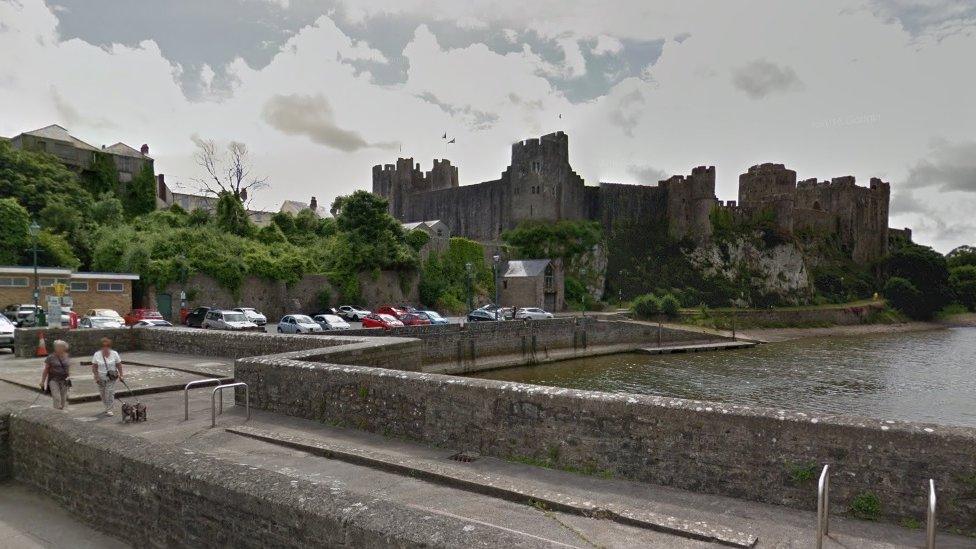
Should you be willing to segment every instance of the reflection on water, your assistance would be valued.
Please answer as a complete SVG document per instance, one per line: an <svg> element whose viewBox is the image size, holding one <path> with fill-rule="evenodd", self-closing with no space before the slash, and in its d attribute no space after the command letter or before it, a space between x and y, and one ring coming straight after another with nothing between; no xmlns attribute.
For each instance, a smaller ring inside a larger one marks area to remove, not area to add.
<svg viewBox="0 0 976 549"><path fill-rule="evenodd" d="M651 356L631 354L596 357L479 373L476 377L582 389L679 397L825 413L852 414L881 418L976 426L976 328L955 328L942 330L852 337L817 338L764 345L745 350Z"/></svg>

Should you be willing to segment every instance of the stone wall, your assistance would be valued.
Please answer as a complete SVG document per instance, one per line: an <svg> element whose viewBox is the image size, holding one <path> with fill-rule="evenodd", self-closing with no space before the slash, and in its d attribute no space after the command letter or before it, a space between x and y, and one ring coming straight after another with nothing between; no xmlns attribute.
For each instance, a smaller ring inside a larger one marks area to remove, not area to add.
<svg viewBox="0 0 976 549"><path fill-rule="evenodd" d="M841 416L827 417L763 408L628 394L614 394L440 375L308 362L311 352L275 357L246 358L236 362L236 378L250 385L252 407L406 438L454 450L466 450L506 458L555 459L557 466L679 488L814 510L817 476L824 463L832 465L832 510L843 513L857 496L872 493L880 497L881 517L892 520L919 519L924 508L928 478L934 479L940 494L939 525L976 534L976 497L970 480L976 473L976 429Z"/></svg>
<svg viewBox="0 0 976 549"><path fill-rule="evenodd" d="M782 326L827 325L854 325L870 323L873 315L885 308L885 302L879 301L864 305L844 307L826 307L782 309L742 309L734 312L726 311L718 312L713 310L709 314L713 317L720 317L724 319L730 319L733 315L744 325L759 327L765 326L774 327ZM680 312L681 316L689 319L699 317L701 313L695 312Z"/></svg>
<svg viewBox="0 0 976 549"><path fill-rule="evenodd" d="M0 425L10 425L9 432L0 430L0 474L3 470L4 447L11 451L7 460L17 481L27 483L93 527L138 547L394 547L399 548L484 546L484 535L465 529L463 519L436 515L346 491L330 491L311 481L208 456L79 422L61 413L40 407L9 414L0 409ZM538 547L521 536L493 530L493 542L508 547ZM435 541L430 538L428 527L442 533Z"/></svg>
<svg viewBox="0 0 976 549"><path fill-rule="evenodd" d="M14 352L18 358L29 358L35 356L40 333L44 333L48 352L53 352L53 342L60 339L66 341L69 345L69 351L72 356L79 357L89 357L100 348L100 340L104 337L110 337L113 341L113 347L121 352L126 351L136 350L137 346L133 337L133 330L127 328L115 329L74 329L52 328L24 328L15 330Z"/></svg>

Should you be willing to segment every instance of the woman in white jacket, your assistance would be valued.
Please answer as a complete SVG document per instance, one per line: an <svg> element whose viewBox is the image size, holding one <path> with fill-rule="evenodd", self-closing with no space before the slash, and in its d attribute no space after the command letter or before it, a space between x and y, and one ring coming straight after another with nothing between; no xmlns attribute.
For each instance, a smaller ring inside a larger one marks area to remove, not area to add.
<svg viewBox="0 0 976 549"><path fill-rule="evenodd" d="M106 337L101 339L101 349L95 352L92 358L92 372L96 383L99 388L100 395L105 408L105 413L108 417L113 415L115 385L117 380L123 380L122 362L120 356L112 347L112 340Z"/></svg>

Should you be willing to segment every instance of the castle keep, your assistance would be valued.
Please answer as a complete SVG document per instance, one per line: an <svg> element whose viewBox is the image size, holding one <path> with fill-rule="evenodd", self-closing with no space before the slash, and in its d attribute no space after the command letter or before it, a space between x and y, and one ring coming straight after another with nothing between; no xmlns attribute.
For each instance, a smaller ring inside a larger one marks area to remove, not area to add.
<svg viewBox="0 0 976 549"><path fill-rule="evenodd" d="M525 221L598 220L606 233L622 223L645 225L650 229L665 227L675 239L688 238L701 245L712 238L711 212L717 208L728 209L736 219L771 211L779 231L791 235L800 230L835 235L846 253L857 262L866 263L884 256L887 250L889 184L873 178L869 188L855 186L853 176L834 178L831 182L796 181L796 173L780 164L763 164L751 167L739 180L739 200L723 203L715 198L715 167L695 167L688 176L675 175L652 186L601 182L598 186L587 186L569 163L568 136L561 131L512 144L511 162L498 179L477 184L460 186L457 167L446 160L434 160L433 169L424 173L412 158L399 158L395 164L373 166L373 193L388 198L390 214L405 223L438 219L450 226L452 234L484 242L497 241L502 233Z"/></svg>

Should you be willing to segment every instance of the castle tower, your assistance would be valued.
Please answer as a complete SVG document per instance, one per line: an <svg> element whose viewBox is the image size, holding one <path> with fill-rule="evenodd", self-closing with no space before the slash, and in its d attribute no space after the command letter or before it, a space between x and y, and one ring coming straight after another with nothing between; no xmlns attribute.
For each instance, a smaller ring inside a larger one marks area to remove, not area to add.
<svg viewBox="0 0 976 549"><path fill-rule="evenodd" d="M524 221L557 221L563 219L578 219L584 217L583 180L570 167L568 136L562 131L512 144L512 161L502 178L507 177L510 189L511 206L510 225L515 226Z"/></svg>
<svg viewBox="0 0 976 549"><path fill-rule="evenodd" d="M711 237L712 231L710 215L712 209L718 202L715 196L715 188L716 174L714 166L698 166L693 169L691 174L687 176L676 175L658 183L666 192L666 203L669 231L673 237L680 239L690 238L699 243L704 243Z"/></svg>
<svg viewBox="0 0 976 549"><path fill-rule="evenodd" d="M796 199L796 172L786 168L783 164L766 163L750 167L747 173L739 175L739 206L747 211L755 213L767 211L773 213L776 227L781 230L791 234L793 227L793 210Z"/></svg>

